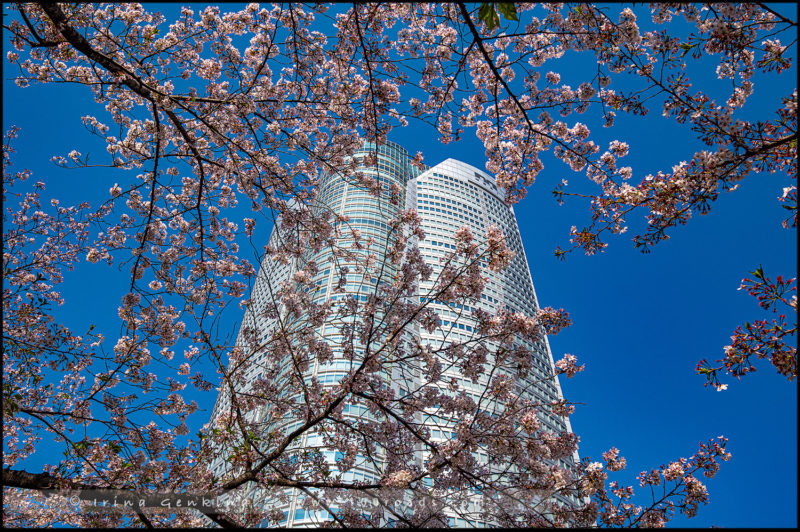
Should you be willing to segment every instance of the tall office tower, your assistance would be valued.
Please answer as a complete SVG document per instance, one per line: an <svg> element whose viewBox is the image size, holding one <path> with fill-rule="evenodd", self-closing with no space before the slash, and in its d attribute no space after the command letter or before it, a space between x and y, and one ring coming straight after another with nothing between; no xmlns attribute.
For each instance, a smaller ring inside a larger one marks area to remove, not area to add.
<svg viewBox="0 0 800 532"><path fill-rule="evenodd" d="M287 458L270 466L286 477L302 478L312 471L345 482L379 483L400 466L423 471L430 449L406 435L408 441L387 451L369 437L394 422L368 399L369 394L387 393L398 402L412 402L432 387L466 392L480 410L497 416L505 407L486 393L492 375L467 375L449 346L460 343L487 351L486 365L512 375L515 369L493 361L500 342L478 339L475 310L495 314L502 310L535 315L538 306L514 213L488 174L451 158L421 173L411 165L407 152L395 143L378 146L367 144L355 156L355 172L324 174L309 209L336 220L336 233L327 237L328 245L304 253L300 259L280 262L269 254L261 263L228 372L234 375L234 389L247 392L245 421L259 435L257 441L235 443L268 446L279 439L300 430L289 446ZM442 302L432 296L447 257L456 249L455 233L464 225L475 235L484 235L490 225L498 225L515 256L508 268L498 272L485 270L488 280L480 301L473 306ZM364 378L367 394L351 394L340 407L341 422L355 450L347 456L322 425L302 430L308 419L304 396L324 393L352 375L355 369ZM520 339L515 346L532 353L531 371L514 381L515 393L523 400L547 405L562 398L546 336L536 342ZM331 519L328 511L308 510L308 499L317 496L315 490L290 488L266 492L255 490L244 496L277 510L271 526L312 526ZM409 237L433 272L409 291L387 302L374 297L402 275L402 262L394 249ZM371 516L369 524L386 527L420 502L404 497L389 510L358 494L328 494L324 496L332 512L345 498L360 505L362 516ZM456 439L457 419L433 406L407 421L437 445ZM438 326L430 332L414 324L395 335L397 325L388 320L390 307L425 302L441 317ZM450 526L484 526L496 524L485 520L479 493L466 493L456 505L440 510ZM222 389L211 418L218 427L239 423L230 393ZM407 355L417 348L431 353L443 370L438 383L427 381L418 361ZM395 220L408 209L417 209L425 236L423 241L400 231ZM486 454L478 451L475 457L493 475L516 490L514 464L488 463ZM538 417L542 427L553 432L571 431L568 420L543 408ZM221 449L211 469L218 476L244 464L227 462L236 445ZM290 310L299 297L319 309L332 308L324 319ZM278 220L268 246L282 247L282 220ZM279 400L259 404L257 396L264 389ZM576 455L551 461L570 468L577 459ZM361 175L377 180L382 188L379 195ZM299 292L297 278L311 278ZM432 488L436 480L425 476L424 485Z"/></svg>
<svg viewBox="0 0 800 532"><path fill-rule="evenodd" d="M514 257L508 267L498 272L485 268L481 274L489 278L476 307L433 300L429 303L441 318L441 326L432 332L421 330L421 341L440 353L447 353L446 346L452 343L464 343L474 349L486 347L489 353L486 365L513 373L514 369L492 360L499 347L499 342L477 340L477 323L473 313L478 308L493 315L502 310L534 316L539 308L513 208L503 202L503 193L495 184L494 179L483 171L461 161L448 159L422 173L410 186L416 198L416 207L422 219L422 228L426 236L419 244L423 259L434 268L430 280L420 282L420 297L434 289L434 281L440 274L446 258L456 247L455 234L464 225L475 235L484 235L492 224L500 228ZM515 392L520 399L546 405L563 399L547 337L543 335L537 342L516 338L514 348L521 347L532 354L532 368L525 378L516 378ZM502 412L504 407L485 392L493 375L480 374L476 381L465 375L457 360L443 356L441 362L444 370L442 382L455 381L460 391L466 391L480 409L489 412ZM479 505L472 504L448 515L449 525L459 527L492 525L482 519L483 511ZM432 428L432 438L444 441L455 438L454 426L460 420L433 414L425 420ZM572 432L568 419L554 414L550 409L543 408L538 411L541 426L552 433ZM516 484L514 464L494 463L495 474L511 487ZM551 461L571 471L578 460L577 451L572 456ZM560 502L574 506L578 501L557 496ZM488 456L478 452L479 463L486 464ZM429 457L424 451L423 460Z"/></svg>

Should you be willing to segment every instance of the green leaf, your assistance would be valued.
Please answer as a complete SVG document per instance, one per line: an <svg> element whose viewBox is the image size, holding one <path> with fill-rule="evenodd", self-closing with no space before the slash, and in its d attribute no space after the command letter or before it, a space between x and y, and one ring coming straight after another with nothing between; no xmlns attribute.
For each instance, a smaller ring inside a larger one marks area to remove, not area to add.
<svg viewBox="0 0 800 532"><path fill-rule="evenodd" d="M517 21L519 20L517 16L516 8L514 3L507 3L499 3L498 8L499 12L503 15L506 20L512 20Z"/></svg>
<svg viewBox="0 0 800 532"><path fill-rule="evenodd" d="M488 30L491 30L498 26L499 26L499 17L493 3L485 2L487 3L482 3L479 9L479 20L485 23Z"/></svg>

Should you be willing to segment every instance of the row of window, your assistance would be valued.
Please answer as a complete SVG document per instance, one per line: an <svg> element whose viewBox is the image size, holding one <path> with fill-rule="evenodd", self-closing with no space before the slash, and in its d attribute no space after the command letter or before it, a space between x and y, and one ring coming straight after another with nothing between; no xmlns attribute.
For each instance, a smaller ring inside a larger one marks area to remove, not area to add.
<svg viewBox="0 0 800 532"><path fill-rule="evenodd" d="M478 209L472 207L468 204L438 195L422 193L418 193L418 198L427 198L418 201L439 206L446 206L442 204L451 204L469 211L479 213Z"/></svg>
<svg viewBox="0 0 800 532"><path fill-rule="evenodd" d="M466 325L462 323L452 322L447 320L443 320L439 319L439 325L443 327L448 327L452 326L454 329L456 328L470 332L473 332L473 327Z"/></svg>

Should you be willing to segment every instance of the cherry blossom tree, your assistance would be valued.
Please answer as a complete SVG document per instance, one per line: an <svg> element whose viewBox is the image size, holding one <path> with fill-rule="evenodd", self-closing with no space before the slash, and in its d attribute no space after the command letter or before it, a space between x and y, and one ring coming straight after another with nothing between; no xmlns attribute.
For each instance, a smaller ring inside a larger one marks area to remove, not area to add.
<svg viewBox="0 0 800 532"><path fill-rule="evenodd" d="M18 4L4 26L13 46L5 67L18 69L17 85L70 83L85 86L106 114L83 116L83 125L105 145L109 155L93 161L76 149L53 160L64 167L104 166L119 176L102 205L64 205L43 195L47 183L13 167L13 128L4 139L3 337L4 523L12 525L146 526L251 525L279 518L244 496L235 511L198 510L107 512L80 510L67 497L42 495L45 490L105 490L113 494L173 491L225 493L234 498L251 488L300 490L320 509L338 497L331 519L341 526L386 524L368 520L364 500L404 526L442 525L443 511L463 512L471 499L458 493L480 493L485 519L507 526L557 525L658 526L683 513L692 517L709 498L699 476L712 477L728 455L724 437L701 445L697 453L639 475L647 502L633 502L633 488L606 479L627 465L616 449L568 468L557 463L577 449L576 436L540 427L535 412L545 409L568 417L573 404L524 401L513 380L530 372L530 353L516 347L516 339L537 340L570 324L566 312L546 307L533 316L506 312L475 314L480 326L471 338L438 351L403 341L411 327L437 328L439 321L428 300L467 304L480 300L486 269L502 270L511 258L502 234L458 232L458 243L426 297L409 300L416 284L432 274L418 252L419 215L401 209L383 243L363 238L328 210L312 208L322 174L340 172L378 198L400 205L400 194L357 172L353 154L367 142L385 143L394 128L429 124L446 144L473 130L486 149L487 166L511 204L522 200L550 154L587 177L588 193L564 182L553 191L557 201L588 201L591 223L570 233L570 245L555 254L604 251L607 235L625 233L629 219L641 213L648 223L633 245L647 252L752 173L784 173L789 183L780 201L793 213L783 226L796 228L796 90L777 104L774 116L748 121L741 112L752 92L754 73L777 76L791 70L797 23L761 4L656 4L647 9L602 5L458 4L358 4L350 8L288 4L223 13L219 8L183 9L174 21L138 4ZM630 150L622 138L602 150L586 124L567 117L588 112L611 129L618 113L644 115L654 108L673 118L707 147L667 170L639 178L619 162ZM119 289L121 334L108 338L92 328L81 334L56 319L63 273L85 262L125 266L131 276ZM795 328L782 316L771 324L761 321L738 328L719 367L702 362L697 369L720 389L719 371L741 376L754 369L751 360L766 357L791 381L796 375ZM277 323L269 338L239 342L220 331L220 313L247 307L248 284L263 261L300 264L290 281L271 288L272 307L261 310ZM366 302L339 306L311 301L316 265L303 257L326 248L365 275L392 271ZM302 378L310 360L330 358L330 346L313 334L314 327L339 319L344 336L363 347L347 377L332 388ZM742 284L766 309L797 305L793 280L771 282L760 268ZM487 393L504 407L493 414L442 375L442 363L492 377ZM417 369L431 386L397 398L381 387L383 368L401 362ZM686 64L711 58L731 89L723 103L688 79ZM379 450L387 457L383 477L374 483L341 480L357 454ZM598 66L576 89L562 83L555 66L564 54L591 54ZM460 422L448 444L433 441L418 417L434 406ZM316 452L298 452L298 437L319 431L342 458L333 469ZM218 388L230 405L212 424L191 397ZM278 246L252 242L255 260L239 248L256 226L275 223ZM62 450L39 472L18 467L45 444ZM303 420L290 432L266 430L256 411ZM364 404L374 415L355 424L341 414L346 403ZM565 354L555 371L569 378L582 369L574 356ZM242 374L265 352L263 378L247 383ZM409 457L423 446L433 458L411 467ZM221 449L227 449L223 474L209 469ZM486 452L495 470L475 461L477 452ZM395 510L411 493L410 511ZM291 369L271 363L290 357Z"/></svg>

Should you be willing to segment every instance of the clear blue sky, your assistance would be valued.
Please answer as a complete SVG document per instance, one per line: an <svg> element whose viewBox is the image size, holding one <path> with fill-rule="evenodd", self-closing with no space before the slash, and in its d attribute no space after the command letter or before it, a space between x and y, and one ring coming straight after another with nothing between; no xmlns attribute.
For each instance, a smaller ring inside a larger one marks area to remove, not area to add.
<svg viewBox="0 0 800 532"><path fill-rule="evenodd" d="M724 377L730 388L720 393L705 387L693 367L701 359L717 360L737 325L765 316L754 298L737 289L742 278L762 263L768 276L796 277L797 265L796 231L779 227L785 213L776 200L790 180L782 175L750 175L735 192L722 195L706 216L695 216L647 255L634 250L630 239L642 225L641 215L631 221L629 232L611 239L607 252L589 258L578 252L559 262L552 253L556 246L567 247L570 225L582 226L589 219L587 206L574 200L559 208L550 192L563 177L583 188L587 178L548 158L537 182L515 210L541 306L565 307L574 325L549 340L556 358L572 352L586 365L586 372L561 383L568 400L584 403L571 418L574 431L580 436L580 454L599 459L602 452L615 445L627 459L628 469L612 478L638 486L634 478L639 472L696 452L699 442L721 435L728 437L732 458L708 484L711 502L694 519L674 521L678 526L797 526L797 382L789 383L766 362L757 363L758 371L739 381ZM58 197L65 205L88 199L94 206L107 198L110 186L131 178L100 169L86 171L58 169L48 159L75 149L102 157L105 148L85 132L79 119L91 113L102 119L104 112L90 98L88 89L59 85L18 88L13 82L16 69L4 64L3 129L16 125L22 128L14 163L16 168L30 168L35 179L47 182L45 197ZM619 117L614 130L601 130L588 115L567 117L568 124L585 121L604 143L615 137L630 143L632 153L620 162L633 167L634 179L689 159L699 145L690 132L656 111L644 118ZM119 325L115 312L126 287L127 273L103 265L83 263L60 286L67 301L58 314L79 332L95 322L113 347ZM484 168L483 149L469 131L461 142L442 147L428 126L412 125L389 136L412 152L422 151L429 165L450 157ZM796 67L773 83L758 83L746 109L753 116L771 116L779 101L795 87ZM573 87L578 86L579 62L559 70ZM241 313L235 308L226 317L229 329L235 327ZM197 399L208 410L213 405L213 393ZM714 79L705 72L688 72L700 79ZM256 231L266 242L267 226ZM4 35L3 62L8 46ZM27 463L32 469L40 458Z"/></svg>

